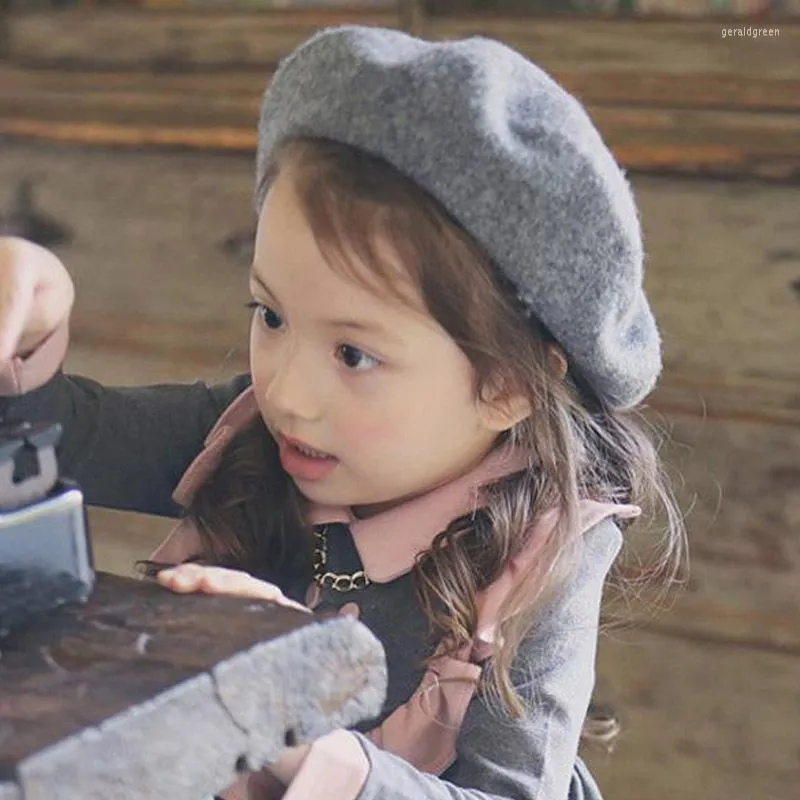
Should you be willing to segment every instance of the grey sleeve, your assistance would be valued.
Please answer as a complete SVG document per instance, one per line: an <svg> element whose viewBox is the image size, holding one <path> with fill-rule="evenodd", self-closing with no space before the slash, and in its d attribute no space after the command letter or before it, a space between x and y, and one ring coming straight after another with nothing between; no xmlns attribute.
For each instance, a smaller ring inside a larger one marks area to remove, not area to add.
<svg viewBox="0 0 800 800"><path fill-rule="evenodd" d="M567 800L576 764L580 734L593 689L600 606L605 576L621 548L622 534L612 520L603 521L585 534L585 549L581 564L567 587L552 600L522 644L512 668L512 678L526 704L527 712L517 720L502 714L483 694L477 695L470 704L457 743L457 759L440 779L420 772L401 759L383 751L358 734L372 768L358 800L488 800L492 798L513 798L517 800Z"/></svg>
<svg viewBox="0 0 800 800"><path fill-rule="evenodd" d="M50 421L62 423L63 432L57 451L60 474L79 483L87 504L166 516L177 516L179 508L170 497L182 474L203 446L203 441L219 415L250 383L250 375L242 374L222 383L210 385L200 381L190 384L165 384L136 387L107 387L89 378L64 374L60 369L46 384L25 394L0 398L0 416L5 423L24 421Z"/></svg>

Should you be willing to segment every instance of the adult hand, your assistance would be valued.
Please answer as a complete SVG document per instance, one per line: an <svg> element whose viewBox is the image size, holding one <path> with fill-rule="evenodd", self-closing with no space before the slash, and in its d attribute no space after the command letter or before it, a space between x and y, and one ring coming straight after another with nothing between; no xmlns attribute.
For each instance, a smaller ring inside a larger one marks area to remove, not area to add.
<svg viewBox="0 0 800 800"><path fill-rule="evenodd" d="M23 357L28 355L62 323L69 319L75 297L74 283L62 262L51 252L31 242L14 237L0 237L0 363L6 362L16 356Z"/></svg>

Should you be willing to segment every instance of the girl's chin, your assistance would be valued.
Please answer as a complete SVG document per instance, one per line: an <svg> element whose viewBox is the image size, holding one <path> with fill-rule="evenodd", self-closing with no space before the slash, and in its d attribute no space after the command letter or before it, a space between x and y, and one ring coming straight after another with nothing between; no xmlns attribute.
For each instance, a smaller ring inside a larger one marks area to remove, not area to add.
<svg viewBox="0 0 800 800"><path fill-rule="evenodd" d="M350 498L343 494L340 488L338 490L333 487L325 485L323 481L307 481L295 476L289 475L290 478L294 483L299 493L308 500L315 503L323 505L342 506L350 506L351 502Z"/></svg>
<svg viewBox="0 0 800 800"><path fill-rule="evenodd" d="M340 491L336 491L317 483L293 479L299 493L309 502L319 505L350 509L353 516L358 519L364 519L372 516L390 507L393 503L374 503L367 498L344 494Z"/></svg>

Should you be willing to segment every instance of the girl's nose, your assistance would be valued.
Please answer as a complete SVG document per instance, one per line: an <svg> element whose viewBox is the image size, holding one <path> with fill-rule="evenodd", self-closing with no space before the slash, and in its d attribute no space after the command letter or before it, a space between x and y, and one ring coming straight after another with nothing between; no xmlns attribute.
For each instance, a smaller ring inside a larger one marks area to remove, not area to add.
<svg viewBox="0 0 800 800"><path fill-rule="evenodd" d="M266 400L279 416L285 418L292 416L308 420L316 419L320 412L317 387L313 378L313 373L308 364L308 359L298 352L284 353L267 383Z"/></svg>

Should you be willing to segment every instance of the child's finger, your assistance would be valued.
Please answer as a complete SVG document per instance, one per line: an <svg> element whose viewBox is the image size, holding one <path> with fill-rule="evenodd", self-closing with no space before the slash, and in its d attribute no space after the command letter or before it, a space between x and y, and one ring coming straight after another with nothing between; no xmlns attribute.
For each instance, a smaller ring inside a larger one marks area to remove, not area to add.
<svg viewBox="0 0 800 800"><path fill-rule="evenodd" d="M181 593L204 592L204 593L270 601L281 605L310 613L310 609L286 597L279 588L273 584L259 580L244 572L225 568L188 563L160 571L157 576L158 583L173 591Z"/></svg>
<svg viewBox="0 0 800 800"><path fill-rule="evenodd" d="M208 567L200 581L200 590L210 593L276 602L281 605L309 612L308 608L286 597L278 586L258 579L244 572L218 567Z"/></svg>
<svg viewBox="0 0 800 800"><path fill-rule="evenodd" d="M159 571L156 576L156 580L163 586L175 592L188 593L198 591L204 569L201 565L193 564L182 564L169 569Z"/></svg>
<svg viewBox="0 0 800 800"><path fill-rule="evenodd" d="M277 600L282 594L281 590L273 584L258 580L245 572L219 567L206 567L200 581L200 590L209 592L256 599Z"/></svg>

